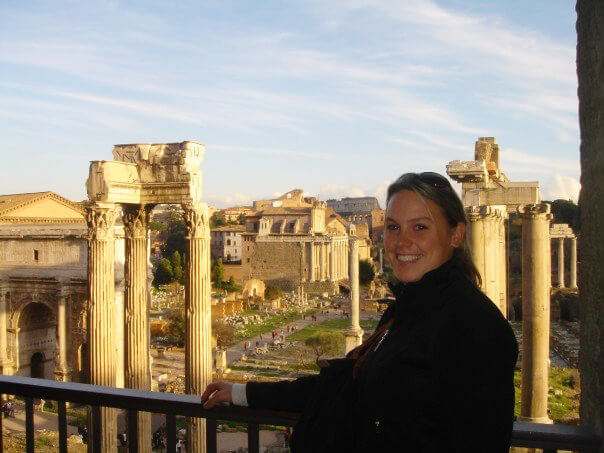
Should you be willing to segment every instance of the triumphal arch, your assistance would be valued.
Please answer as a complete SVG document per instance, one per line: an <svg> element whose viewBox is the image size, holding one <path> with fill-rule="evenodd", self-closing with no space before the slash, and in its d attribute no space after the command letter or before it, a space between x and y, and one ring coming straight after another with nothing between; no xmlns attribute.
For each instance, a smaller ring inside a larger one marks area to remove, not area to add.
<svg viewBox="0 0 604 453"><path fill-rule="evenodd" d="M149 245L148 226L151 211L156 204L182 204L186 226L185 312L186 330L185 357L186 393L201 394L212 377L210 273L210 235L207 205L202 202L202 173L200 167L203 160L205 147L199 143L186 141L181 143L116 145L113 150L113 160L91 162L86 185L89 199L86 209L88 230L88 283L89 311L88 315L90 378L91 384L116 386L116 370L113 343L117 327L114 323L114 224L121 216L125 235L124 298L125 318L124 333L125 351L124 383L127 388L151 390L148 313L147 266ZM103 451L116 451L116 410L104 408L101 415L101 442ZM187 450L205 452L205 424L202 419L189 419L187 430ZM149 413L138 413L139 435L141 439L151 439L151 419ZM150 442L140 442L140 451L150 451Z"/></svg>

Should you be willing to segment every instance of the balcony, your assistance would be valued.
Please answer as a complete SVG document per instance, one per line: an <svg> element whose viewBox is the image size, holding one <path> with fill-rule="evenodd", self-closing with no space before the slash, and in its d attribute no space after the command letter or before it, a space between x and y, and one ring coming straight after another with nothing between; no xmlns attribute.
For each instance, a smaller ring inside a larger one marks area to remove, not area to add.
<svg viewBox="0 0 604 453"><path fill-rule="evenodd" d="M205 418L207 426L207 452L213 453L217 452L216 420L233 421L247 423L248 447L250 453L259 452L259 424L282 426L294 426L298 417L296 413L255 410L237 407L219 407L209 410L203 409L198 395L173 394L132 390L14 376L0 375L0 388L2 393L19 396L25 399L26 431L26 449L28 453L34 452L34 399L40 398L58 402L58 412L59 452L67 453L67 429L66 402L91 406L90 451L94 453L100 452L100 407L106 407L126 410L133 415L138 411L166 414L167 451L176 451L176 416L185 416ZM546 453L564 450L587 452L598 452L602 443L602 439L586 428L563 425L547 425L519 422L515 422L511 445L517 447L540 448ZM137 417L132 416L128 418L128 450L135 453L141 440L137 434ZM0 453L3 451L0 437ZM0 418L0 433L2 427Z"/></svg>

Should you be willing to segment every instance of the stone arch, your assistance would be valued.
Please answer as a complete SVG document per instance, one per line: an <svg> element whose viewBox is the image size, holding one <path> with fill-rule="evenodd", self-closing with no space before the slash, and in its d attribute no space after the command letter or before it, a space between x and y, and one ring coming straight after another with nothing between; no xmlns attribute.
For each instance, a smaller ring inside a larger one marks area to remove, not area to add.
<svg viewBox="0 0 604 453"><path fill-rule="evenodd" d="M42 302L32 302L21 305L17 319L17 361L18 368L17 375L46 378L52 378L54 367L54 358L57 352L57 324L55 314L50 305Z"/></svg>
<svg viewBox="0 0 604 453"><path fill-rule="evenodd" d="M257 279L250 279L245 282L243 290L243 298L252 297L259 297L263 299L266 287L264 281Z"/></svg>

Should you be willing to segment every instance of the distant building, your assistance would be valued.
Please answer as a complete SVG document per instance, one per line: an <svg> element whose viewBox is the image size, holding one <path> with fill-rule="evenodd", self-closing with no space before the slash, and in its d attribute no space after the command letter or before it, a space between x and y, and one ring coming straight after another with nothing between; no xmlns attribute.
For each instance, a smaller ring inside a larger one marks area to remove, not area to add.
<svg viewBox="0 0 604 453"><path fill-rule="evenodd" d="M211 255L213 259L221 258L225 262L237 262L241 261L242 255L242 233L246 231L246 227L243 225L226 225L211 230Z"/></svg>
<svg viewBox="0 0 604 453"><path fill-rule="evenodd" d="M250 215L254 211L251 207L245 206L240 206L236 207L227 208L221 211L224 217L227 222L237 222L242 215L245 216Z"/></svg>
<svg viewBox="0 0 604 453"><path fill-rule="evenodd" d="M374 245L379 247L383 242L383 230L385 219L385 210L382 210L376 197L357 197L355 198L345 198L338 200L333 199L327 200L327 205L349 222L356 225L361 224L366 224L369 229L369 235Z"/></svg>

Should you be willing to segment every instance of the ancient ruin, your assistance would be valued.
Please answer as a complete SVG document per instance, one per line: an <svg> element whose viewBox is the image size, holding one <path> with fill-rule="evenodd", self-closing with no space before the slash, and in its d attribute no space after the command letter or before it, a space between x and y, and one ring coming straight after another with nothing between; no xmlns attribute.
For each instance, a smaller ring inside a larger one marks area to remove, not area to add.
<svg viewBox="0 0 604 453"><path fill-rule="evenodd" d="M568 224L553 224L550 229L550 239L556 239L558 243L557 254L558 261L557 264L557 274L558 278L556 286L559 288L565 288L565 260L564 245L565 239L570 239L570 280L569 288L573 289L577 289L577 239L572 229Z"/></svg>
<svg viewBox="0 0 604 453"><path fill-rule="evenodd" d="M186 224L185 315L186 330L185 357L185 385L187 393L200 394L211 380L212 362L210 291L210 246L207 206L202 203L201 172L200 166L204 156L204 145L187 141L181 143L116 145L113 150L114 161L91 161L87 189L90 202L86 207L88 228L88 250L90 383L111 386L116 386L115 360L112 352L118 328L115 324L114 271L115 239L113 227L121 215L124 224L125 238L125 346L126 358L125 383L127 387L150 390L147 274L149 213L155 204L177 203L182 205ZM102 423L101 442L103 451L116 451L116 422L114 410L103 408L101 415ZM201 419L188 419L187 444L192 451L205 451L205 422ZM149 414L140 413L139 418L139 436L143 439L151 438ZM150 445L141 441L139 451L150 451Z"/></svg>

